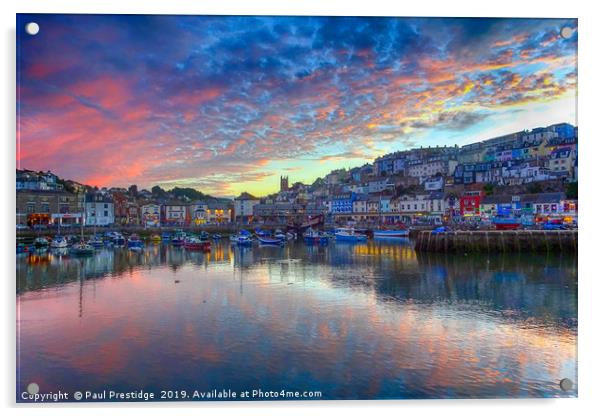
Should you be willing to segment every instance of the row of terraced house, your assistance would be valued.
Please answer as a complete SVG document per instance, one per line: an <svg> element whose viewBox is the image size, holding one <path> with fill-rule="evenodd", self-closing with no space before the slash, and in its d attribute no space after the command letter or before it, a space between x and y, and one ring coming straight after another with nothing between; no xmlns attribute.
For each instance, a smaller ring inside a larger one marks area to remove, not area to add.
<svg viewBox="0 0 602 416"><path fill-rule="evenodd" d="M154 200L148 191L135 198L128 194L127 190L114 188L90 191L84 187L68 192L57 181L57 177L49 172L17 171L16 223L21 226L77 226L83 223L88 226L107 226L111 225L156 227L161 225L166 226L177 226L230 223L232 219L233 207L231 203L212 199L204 201Z"/></svg>

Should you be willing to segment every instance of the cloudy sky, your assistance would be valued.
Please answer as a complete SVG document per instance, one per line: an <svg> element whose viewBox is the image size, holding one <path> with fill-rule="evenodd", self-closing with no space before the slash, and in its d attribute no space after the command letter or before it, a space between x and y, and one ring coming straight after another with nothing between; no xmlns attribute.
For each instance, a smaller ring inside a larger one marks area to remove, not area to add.
<svg viewBox="0 0 602 416"><path fill-rule="evenodd" d="M375 18L45 15L19 15L17 21L17 106L18 112L17 167L53 171L60 176L99 186L189 186L214 195L233 196L244 190L260 195L278 190L280 174L288 175L292 181L310 182L335 168L357 166L387 152L419 146L464 144L506 133L562 122L576 123L576 91L577 33L566 39L560 36L561 27L577 28L575 19L497 19ZM24 25L32 20L41 25L37 36L26 35Z"/></svg>

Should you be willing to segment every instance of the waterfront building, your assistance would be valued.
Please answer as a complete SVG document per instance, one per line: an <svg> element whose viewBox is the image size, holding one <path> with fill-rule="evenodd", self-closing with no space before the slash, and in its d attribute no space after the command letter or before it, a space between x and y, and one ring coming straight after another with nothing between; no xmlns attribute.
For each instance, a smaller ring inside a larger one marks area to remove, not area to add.
<svg viewBox="0 0 602 416"><path fill-rule="evenodd" d="M303 222L305 218L306 214L304 205L292 203L286 203L264 204L255 204L253 208L253 214L254 220L264 224L283 225Z"/></svg>
<svg viewBox="0 0 602 416"><path fill-rule="evenodd" d="M83 204L82 199L83 195L74 194L59 190L34 190L22 189L16 191L16 224L29 226L38 225L51 225L56 224L67 225L80 224L82 218Z"/></svg>
<svg viewBox="0 0 602 416"><path fill-rule="evenodd" d="M114 209L114 205L112 197L108 192L99 191L85 194L85 225L94 226L107 226L115 223Z"/></svg>
<svg viewBox="0 0 602 416"><path fill-rule="evenodd" d="M253 222L253 207L260 203L260 199L246 192L242 192L238 197L234 199L234 214L236 223L247 224Z"/></svg>
<svg viewBox="0 0 602 416"><path fill-rule="evenodd" d="M370 196L367 201L366 206L368 215L369 214L378 214L380 211L380 196Z"/></svg>
<svg viewBox="0 0 602 416"><path fill-rule="evenodd" d="M186 225L190 223L190 219L188 205L189 204L176 200L166 202L161 205L161 222L163 225L180 226Z"/></svg>
<svg viewBox="0 0 602 416"><path fill-rule="evenodd" d="M466 191L460 198L460 216L465 217L480 216L480 208L482 195L482 191Z"/></svg>
<svg viewBox="0 0 602 416"><path fill-rule="evenodd" d="M347 215L353 213L353 203L356 198L356 194L352 193L340 193L332 196L329 207L329 213L336 215L343 214Z"/></svg>
<svg viewBox="0 0 602 416"><path fill-rule="evenodd" d="M115 188L111 188L111 192L114 206L114 220L115 224L124 225L140 225L140 211L137 203L128 195L122 190L115 190Z"/></svg>
<svg viewBox="0 0 602 416"><path fill-rule="evenodd" d="M204 201L196 201L189 204L188 207L189 211L188 215L190 219L190 223L193 225L200 225L204 224L208 222L208 204Z"/></svg>
<svg viewBox="0 0 602 416"><path fill-rule="evenodd" d="M141 223L145 228L152 227L156 227L160 226L161 220L161 208L159 204L150 202L140 206L140 217Z"/></svg>
<svg viewBox="0 0 602 416"><path fill-rule="evenodd" d="M208 200L206 204L207 204L207 214L206 218L208 223L213 224L227 224L232 222L233 206L227 202L216 200Z"/></svg>
<svg viewBox="0 0 602 416"><path fill-rule="evenodd" d="M366 214L368 211L367 202L368 204L368 195L364 194L358 194L353 202L352 211L354 215L354 220L359 221L366 219Z"/></svg>

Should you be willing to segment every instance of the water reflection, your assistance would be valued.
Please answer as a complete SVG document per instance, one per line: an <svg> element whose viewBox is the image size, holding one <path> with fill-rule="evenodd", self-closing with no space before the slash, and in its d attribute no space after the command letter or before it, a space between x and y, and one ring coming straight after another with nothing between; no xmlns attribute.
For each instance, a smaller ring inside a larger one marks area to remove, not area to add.
<svg viewBox="0 0 602 416"><path fill-rule="evenodd" d="M89 258L70 257L68 253L51 251L21 255L17 259L20 340L19 389L33 380L50 391L59 387L75 390L101 388L204 388L321 390L324 398L528 397L568 396L557 388L560 378L576 379L577 273L575 257L541 256L470 256L417 255L408 242L398 244L386 242L308 246L299 242L280 247L231 247L228 243L214 244L211 253L193 252L168 245L153 245L138 253L123 249L104 249Z"/></svg>

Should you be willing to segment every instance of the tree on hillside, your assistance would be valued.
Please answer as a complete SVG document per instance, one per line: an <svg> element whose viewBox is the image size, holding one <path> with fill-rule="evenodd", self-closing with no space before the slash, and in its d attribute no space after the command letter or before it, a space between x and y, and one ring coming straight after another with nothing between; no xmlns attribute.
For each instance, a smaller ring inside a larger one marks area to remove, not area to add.
<svg viewBox="0 0 602 416"><path fill-rule="evenodd" d="M137 185L133 184L128 188L128 192L130 196L134 197L134 198L138 196L138 190Z"/></svg>
<svg viewBox="0 0 602 416"><path fill-rule="evenodd" d="M568 199L578 199L578 183L576 182L572 182L568 184L567 184L565 193L566 193L567 200Z"/></svg>
<svg viewBox="0 0 602 416"><path fill-rule="evenodd" d="M527 186L527 191L534 194L537 193L542 193L543 191L542 185L541 184L537 182L533 182Z"/></svg>
<svg viewBox="0 0 602 416"><path fill-rule="evenodd" d="M494 192L495 187L494 184L490 183L488 183L483 186L483 191L486 196L489 196L493 194Z"/></svg>
<svg viewBox="0 0 602 416"><path fill-rule="evenodd" d="M156 185L151 188L151 192L154 198L166 198L168 195L166 191L159 186L157 185Z"/></svg>

